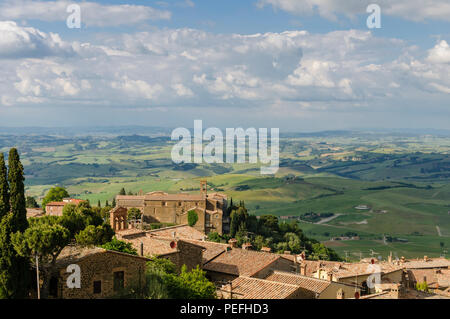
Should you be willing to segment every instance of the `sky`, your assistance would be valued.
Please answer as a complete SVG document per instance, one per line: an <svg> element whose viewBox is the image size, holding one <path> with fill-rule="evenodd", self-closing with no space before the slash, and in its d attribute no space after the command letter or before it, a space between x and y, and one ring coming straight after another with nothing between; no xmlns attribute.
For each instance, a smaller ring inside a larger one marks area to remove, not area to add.
<svg viewBox="0 0 450 319"><path fill-rule="evenodd" d="M4 127L39 126L47 127L137 125L175 127L192 127L195 119L203 120L204 127L263 127L278 128L282 131L312 131L344 129L425 129L450 129L450 2L446 0L253 0L73 1L0 0L0 125ZM380 7L381 28L369 28L367 22L372 13L366 10L371 3ZM69 28L67 21L74 12L67 9L75 3L80 7L80 28Z"/></svg>

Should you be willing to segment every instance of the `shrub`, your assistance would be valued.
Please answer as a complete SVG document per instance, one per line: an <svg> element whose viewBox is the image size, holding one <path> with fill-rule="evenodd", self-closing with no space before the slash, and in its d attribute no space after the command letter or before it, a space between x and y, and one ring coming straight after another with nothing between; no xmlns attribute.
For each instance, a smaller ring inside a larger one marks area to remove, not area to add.
<svg viewBox="0 0 450 319"><path fill-rule="evenodd" d="M193 226L197 223L198 219L198 214L194 211L196 210L192 210L188 212L188 222L189 226Z"/></svg>

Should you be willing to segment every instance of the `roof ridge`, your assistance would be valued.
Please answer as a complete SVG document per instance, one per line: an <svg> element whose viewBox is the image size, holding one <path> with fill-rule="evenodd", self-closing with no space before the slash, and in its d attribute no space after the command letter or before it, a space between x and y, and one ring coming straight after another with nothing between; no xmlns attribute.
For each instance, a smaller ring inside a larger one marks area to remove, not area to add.
<svg viewBox="0 0 450 319"><path fill-rule="evenodd" d="M243 275L241 275L237 278L240 278L251 279L257 281L268 282L283 285L292 287L297 288L298 288L298 285L281 282L270 280L254 277Z"/></svg>
<svg viewBox="0 0 450 319"><path fill-rule="evenodd" d="M278 273L284 275L296 276L298 277L305 278L317 281L330 283L332 282L324 279L313 277L308 276L295 273L291 273L283 271L275 270L274 271L273 269L272 274Z"/></svg>

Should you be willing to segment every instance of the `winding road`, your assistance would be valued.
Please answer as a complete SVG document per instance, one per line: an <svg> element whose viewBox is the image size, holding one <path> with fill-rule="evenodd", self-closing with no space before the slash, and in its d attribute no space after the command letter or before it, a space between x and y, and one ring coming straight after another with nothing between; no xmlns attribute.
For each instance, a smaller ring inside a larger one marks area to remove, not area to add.
<svg viewBox="0 0 450 319"><path fill-rule="evenodd" d="M316 223L317 224L323 224L328 222L342 215L343 214L338 214L334 215L330 217L323 219Z"/></svg>

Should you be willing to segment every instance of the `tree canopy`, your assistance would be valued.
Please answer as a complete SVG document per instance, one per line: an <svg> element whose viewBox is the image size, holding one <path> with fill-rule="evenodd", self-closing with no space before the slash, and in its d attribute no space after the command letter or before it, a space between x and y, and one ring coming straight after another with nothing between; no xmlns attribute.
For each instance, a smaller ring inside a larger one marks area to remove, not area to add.
<svg viewBox="0 0 450 319"><path fill-rule="evenodd" d="M190 210L188 213L188 222L189 226L193 226L197 223L198 219L198 215L195 210Z"/></svg>
<svg viewBox="0 0 450 319"><path fill-rule="evenodd" d="M47 203L57 201L62 201L64 197L65 198L69 197L69 194L65 188L61 187L52 187L47 193L42 202L42 207L45 208L45 205L46 207Z"/></svg>
<svg viewBox="0 0 450 319"><path fill-rule="evenodd" d="M152 299L216 299L216 289L213 283L208 280L205 275L205 272L198 267L188 272L186 265L183 265L179 274L176 273L176 267L170 260L155 258L153 260L147 263L146 280L147 278L147 287L145 293L146 297Z"/></svg>
<svg viewBox="0 0 450 319"><path fill-rule="evenodd" d="M217 234L211 236L211 240L218 242L225 241L230 238L236 238L238 247L245 243L250 242L255 249L259 250L263 247L270 247L274 252L283 253L288 250L293 253L297 253L306 252L308 259L319 260L317 259L339 261L341 259L335 251L326 247L319 242L304 235L297 221L287 222L280 222L277 216L271 215L263 215L258 218L254 215L249 214L243 202L238 205L232 205L231 210L230 234L221 236Z"/></svg>

